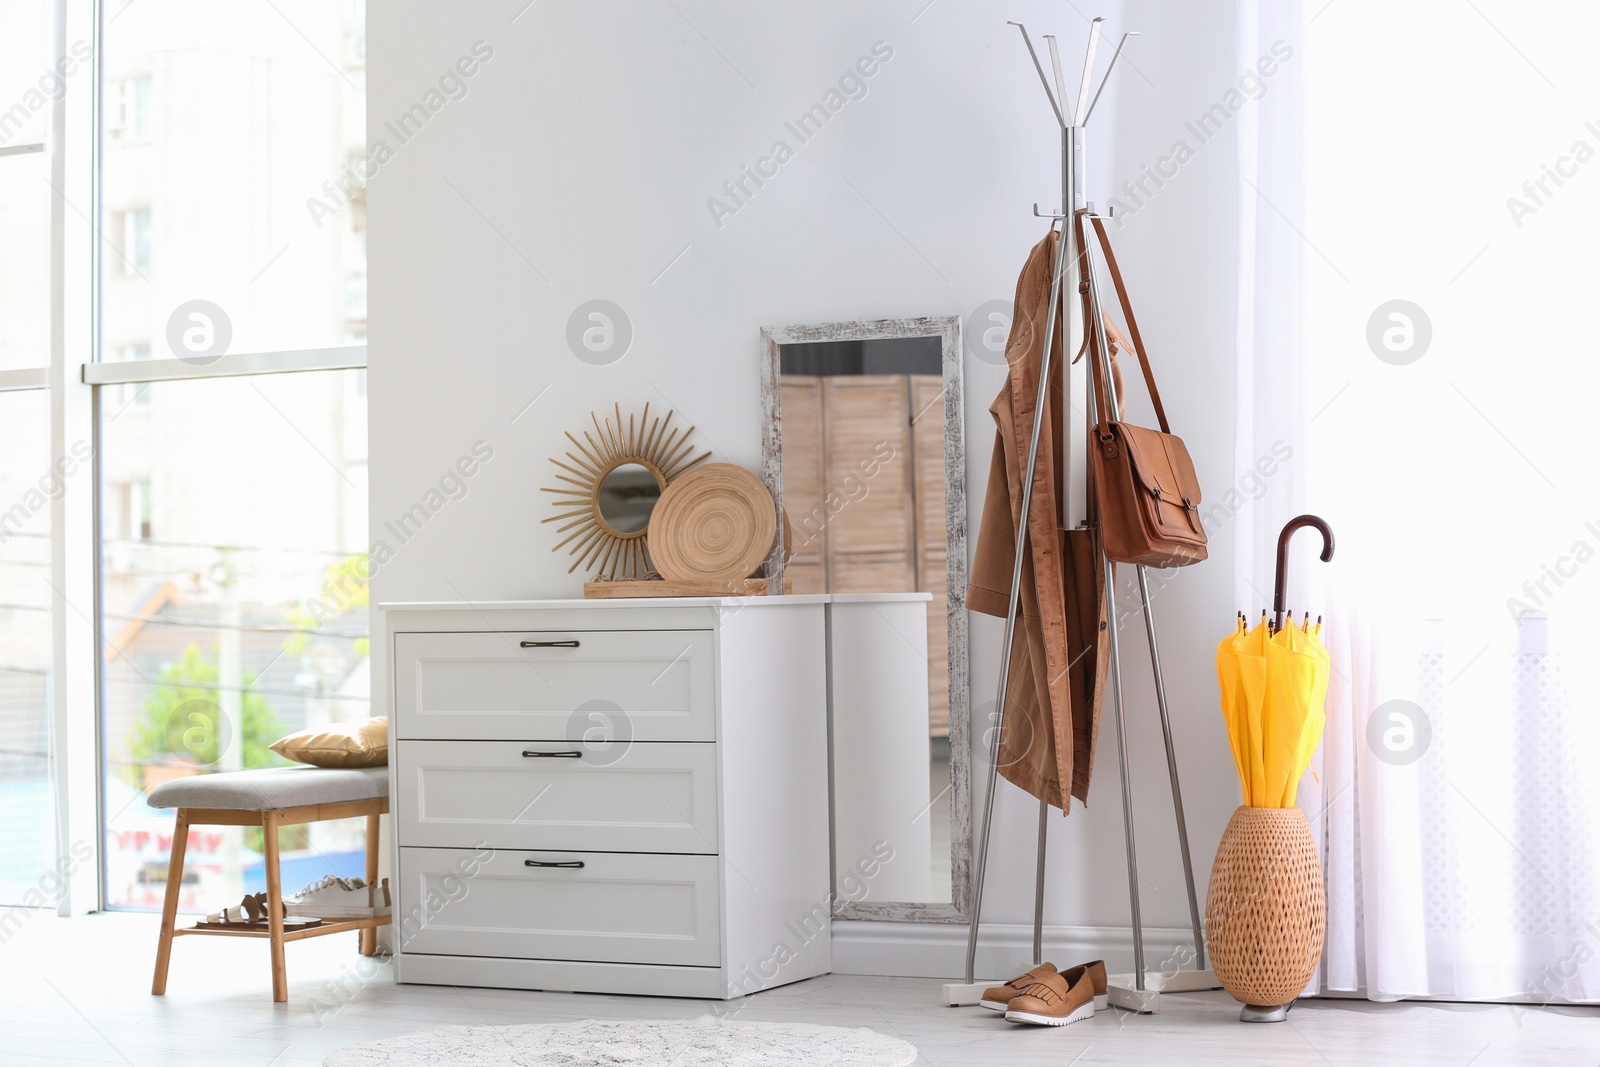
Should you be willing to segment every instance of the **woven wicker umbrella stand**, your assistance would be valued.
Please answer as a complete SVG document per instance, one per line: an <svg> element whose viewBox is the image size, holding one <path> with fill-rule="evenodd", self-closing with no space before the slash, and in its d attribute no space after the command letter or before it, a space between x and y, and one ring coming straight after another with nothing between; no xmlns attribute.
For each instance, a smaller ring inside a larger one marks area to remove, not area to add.
<svg viewBox="0 0 1600 1067"><path fill-rule="evenodd" d="M1245 1005L1240 1020L1250 1022L1284 1021L1290 1004L1315 976L1324 946L1326 927L1326 898L1321 864L1306 816L1300 808L1239 807L1233 814L1216 852L1206 903L1206 924L1212 969L1225 991Z"/></svg>
<svg viewBox="0 0 1600 1067"><path fill-rule="evenodd" d="M1305 813L1299 808L1244 806L1237 808L1225 830L1215 857L1206 902L1206 922L1213 972L1225 990L1244 1005L1241 1022L1284 1022L1292 1002L1308 986L1319 966L1326 935L1326 895L1320 857ZM1325 519L1306 513L1288 521L1278 536L1273 599L1274 629L1284 625L1289 540L1299 529L1314 528L1323 536L1322 561L1330 562L1334 552L1334 534Z"/></svg>

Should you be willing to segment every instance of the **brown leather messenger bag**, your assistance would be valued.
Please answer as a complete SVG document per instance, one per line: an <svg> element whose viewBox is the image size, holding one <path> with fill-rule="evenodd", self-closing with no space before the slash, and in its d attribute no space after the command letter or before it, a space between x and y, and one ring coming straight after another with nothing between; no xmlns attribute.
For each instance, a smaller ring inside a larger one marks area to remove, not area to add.
<svg viewBox="0 0 1600 1067"><path fill-rule="evenodd" d="M1184 566L1207 558L1206 535L1199 513L1201 494L1193 463L1183 441L1171 432L1125 286L1101 219L1091 220L1111 276L1159 425L1160 431L1114 419L1098 329L1086 330L1096 407L1090 450L1100 518L1103 551L1111 561L1162 567ZM1079 256L1080 291L1086 324L1098 323L1100 314L1090 282L1090 264L1084 222L1088 212L1079 210L1073 218Z"/></svg>

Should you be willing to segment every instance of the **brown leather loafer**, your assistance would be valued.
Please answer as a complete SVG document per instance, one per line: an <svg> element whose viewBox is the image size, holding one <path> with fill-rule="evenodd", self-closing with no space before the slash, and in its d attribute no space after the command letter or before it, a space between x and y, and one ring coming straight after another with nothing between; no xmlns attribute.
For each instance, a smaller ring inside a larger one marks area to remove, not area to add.
<svg viewBox="0 0 1600 1067"><path fill-rule="evenodd" d="M1087 967L1073 968L1077 972L1076 979L1069 982L1067 974L1061 973L1046 975L1011 999L1005 1017L1007 1021L1035 1025L1060 1026L1092 1018L1095 1012L1095 997L1092 978L1086 973Z"/></svg>
<svg viewBox="0 0 1600 1067"><path fill-rule="evenodd" d="M1024 989L1038 981L1045 976L1057 973L1055 965L1045 962L1000 986L988 988L983 992L980 1002L981 1007L1005 1013L1011 1000L1021 993Z"/></svg>
<svg viewBox="0 0 1600 1067"><path fill-rule="evenodd" d="M1108 985L1106 967L1101 959L1073 967L1062 973L1070 985L1075 983L1081 973L1087 976L1091 984L1096 1011L1104 1010L1109 1007Z"/></svg>

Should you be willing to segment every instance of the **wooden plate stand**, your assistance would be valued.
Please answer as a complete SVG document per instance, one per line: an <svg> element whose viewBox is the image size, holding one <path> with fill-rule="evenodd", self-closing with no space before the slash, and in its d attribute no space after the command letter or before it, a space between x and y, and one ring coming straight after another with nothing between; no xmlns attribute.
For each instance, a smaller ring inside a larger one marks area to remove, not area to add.
<svg viewBox="0 0 1600 1067"><path fill-rule="evenodd" d="M766 595L769 587L767 578L748 578L728 581L707 579L688 581L649 580L619 581L591 581L584 584L584 596L588 599L608 599L650 597L753 596ZM792 583L786 579L784 585L784 593L792 592Z"/></svg>

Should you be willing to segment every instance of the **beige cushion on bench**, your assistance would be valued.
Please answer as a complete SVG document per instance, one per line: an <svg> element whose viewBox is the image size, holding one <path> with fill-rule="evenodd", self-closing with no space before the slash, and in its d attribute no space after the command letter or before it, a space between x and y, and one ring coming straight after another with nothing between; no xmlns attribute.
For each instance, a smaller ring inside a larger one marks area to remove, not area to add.
<svg viewBox="0 0 1600 1067"><path fill-rule="evenodd" d="M148 805L159 808L204 808L266 811L311 805L366 800L385 797L389 794L389 767L334 769L310 767L287 767L199 775L174 779L157 786L148 795Z"/></svg>

